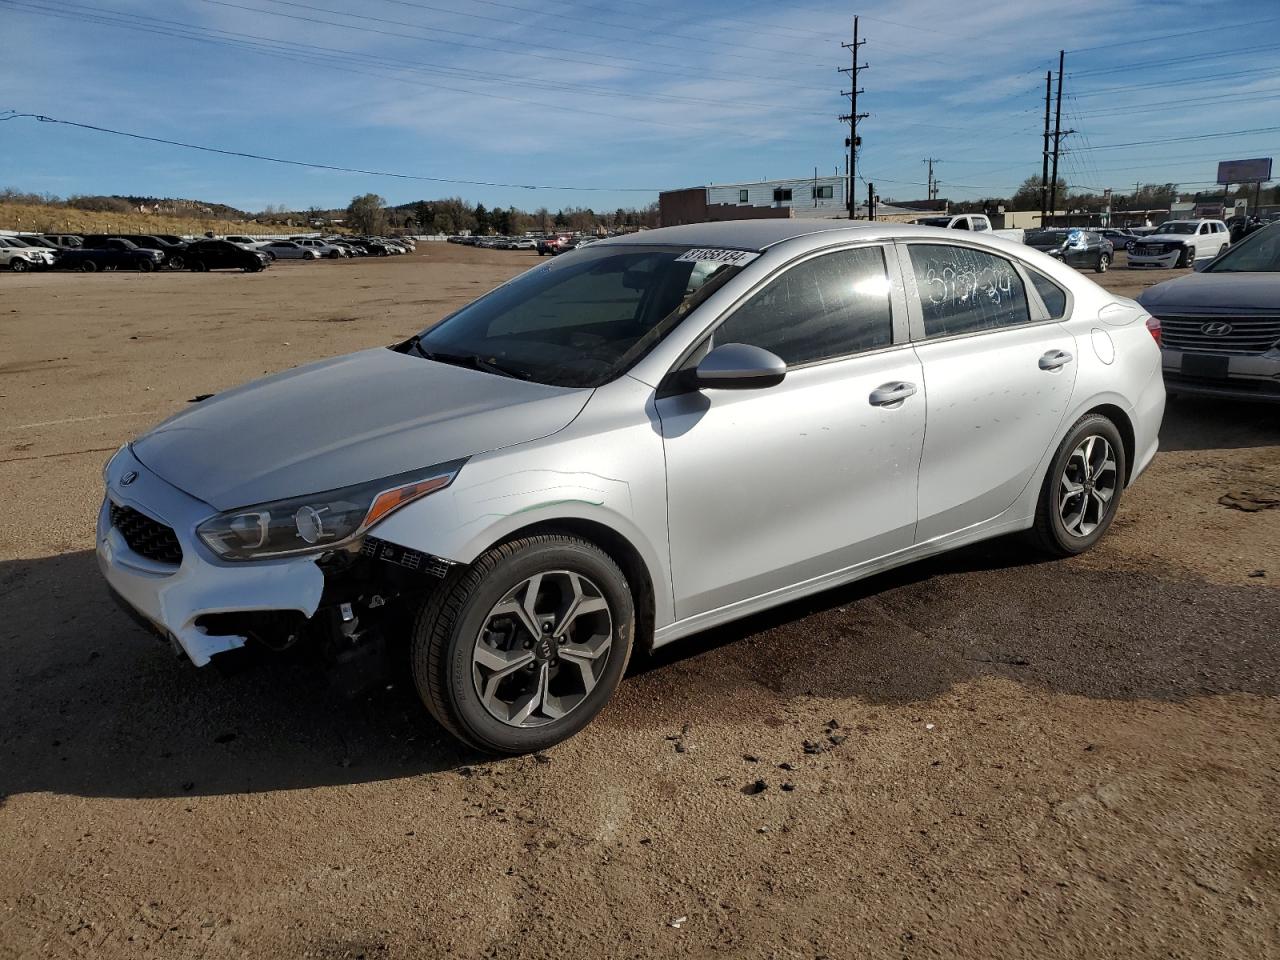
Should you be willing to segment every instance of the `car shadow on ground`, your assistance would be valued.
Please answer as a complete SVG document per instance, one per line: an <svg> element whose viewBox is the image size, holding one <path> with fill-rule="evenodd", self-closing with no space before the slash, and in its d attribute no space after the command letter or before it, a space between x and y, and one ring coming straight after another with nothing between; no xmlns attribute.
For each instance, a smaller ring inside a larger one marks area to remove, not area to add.
<svg viewBox="0 0 1280 960"><path fill-rule="evenodd" d="M1262 447L1280 445L1280 405L1276 404L1185 396L1169 396L1160 436L1160 448L1165 451L1185 451Z"/></svg>
<svg viewBox="0 0 1280 960"><path fill-rule="evenodd" d="M1280 694L1272 643L1278 592L1268 588L1231 588L1090 569L1076 562L1033 563L1017 540L1000 540L961 550L781 607L636 658L618 698L628 703L617 715L649 729L705 717L728 723L742 710L744 722L758 722L761 696L856 698L871 704L932 701L960 682L996 675L1057 692L1107 699L1180 699L1226 693ZM5 715L0 742L0 797L41 790L82 796L161 797L234 794L377 781L431 774L485 761L443 732L423 710L404 670L373 694L347 701L326 688L322 675L305 661L271 660L233 676L193 668L134 625L109 600L89 550L54 557L0 563L0 593L21 618L11 617L0 644L8 669L0 690Z"/></svg>
<svg viewBox="0 0 1280 960"><path fill-rule="evenodd" d="M972 546L792 603L636 657L618 697L628 705L617 716L659 727L700 716L758 721L760 696L858 698L869 703L924 702L944 694L957 683L995 675L1052 691L1101 699L1168 700L1232 693L1280 695L1280 664L1272 649L1280 592L1266 586L1228 587L1108 569L1105 543L1085 559L1043 563L1015 537ZM90 550L45 558L0 562L0 596L8 613L0 632L0 797L35 790L91 796L155 797L224 794L367 782L434 773L484 761L440 729L421 706L405 669L370 694L349 701L328 688L323 674L305 659L268 660L229 677L213 669L196 670L133 624L110 602ZM1169 408L1161 438L1165 451L1260 446L1280 443L1274 408L1217 401L1179 400Z"/></svg>

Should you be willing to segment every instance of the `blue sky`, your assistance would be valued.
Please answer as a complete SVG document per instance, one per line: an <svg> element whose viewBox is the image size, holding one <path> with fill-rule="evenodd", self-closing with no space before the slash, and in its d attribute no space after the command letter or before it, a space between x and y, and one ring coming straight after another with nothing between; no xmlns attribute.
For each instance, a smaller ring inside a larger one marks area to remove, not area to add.
<svg viewBox="0 0 1280 960"><path fill-rule="evenodd" d="M455 194L491 205L611 208L647 204L660 188L843 171L842 85L852 13L862 15L864 111L860 170L884 198L923 197L924 157L937 157L942 195L958 200L1011 192L1026 175L1038 173L1044 73L1068 49L1063 126L1077 129L1059 172L1074 186L1131 190L1135 179L1207 190L1217 160L1280 154L1280 131L1153 144L1148 141L1280 126L1280 0L1083 0L1011 3L964 0L901 0L863 4L687 0L263 0L0 0L0 106L161 137L309 161L446 178L607 188L596 193L436 184L286 167L138 142L23 119L0 123L0 184L37 192L147 194L200 198L257 210L268 204L344 206L354 194L375 191L394 203Z"/></svg>

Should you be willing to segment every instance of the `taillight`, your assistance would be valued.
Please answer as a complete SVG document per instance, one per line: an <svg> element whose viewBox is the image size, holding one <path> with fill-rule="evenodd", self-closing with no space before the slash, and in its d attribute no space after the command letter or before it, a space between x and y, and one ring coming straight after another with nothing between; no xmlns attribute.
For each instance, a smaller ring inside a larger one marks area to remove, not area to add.
<svg viewBox="0 0 1280 960"><path fill-rule="evenodd" d="M1145 321L1146 327L1152 336L1158 346L1160 346L1162 341L1162 326L1159 318L1152 316L1148 316Z"/></svg>

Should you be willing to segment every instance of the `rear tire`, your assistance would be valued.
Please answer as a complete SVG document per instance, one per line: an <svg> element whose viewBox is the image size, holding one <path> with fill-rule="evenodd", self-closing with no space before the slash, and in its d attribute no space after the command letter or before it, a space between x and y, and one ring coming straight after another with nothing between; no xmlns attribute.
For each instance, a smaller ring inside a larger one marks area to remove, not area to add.
<svg viewBox="0 0 1280 960"><path fill-rule="evenodd" d="M1101 414L1089 413L1080 418L1068 432L1056 452L1044 479L1030 536L1034 547L1054 557L1068 557L1088 551L1104 535L1114 519L1122 495L1127 469L1126 451L1118 429L1111 420Z"/></svg>
<svg viewBox="0 0 1280 960"><path fill-rule="evenodd" d="M168 263L169 268L173 270L182 270L184 266L184 261L182 257L178 256L170 256Z"/></svg>
<svg viewBox="0 0 1280 960"><path fill-rule="evenodd" d="M1095 266L1095 272L1101 274L1107 272L1111 261L1111 256L1105 252L1100 254L1097 262Z"/></svg>
<svg viewBox="0 0 1280 960"><path fill-rule="evenodd" d="M188 262L188 269L192 272L204 272L205 268L203 262L197 259L194 259Z"/></svg>
<svg viewBox="0 0 1280 960"><path fill-rule="evenodd" d="M78 269L82 272L90 273L98 271L98 265L93 260L85 260L80 264Z"/></svg>
<svg viewBox="0 0 1280 960"><path fill-rule="evenodd" d="M429 712L443 727L470 746L492 753L513 755L543 750L576 734L598 714L621 681L631 652L635 627L634 603L625 577L615 562L596 545L568 535L546 534L522 538L500 545L449 577L422 605L412 635L412 671L418 691ZM590 597L592 609L576 614L575 594L580 601ZM563 646L553 639L562 632Z"/></svg>

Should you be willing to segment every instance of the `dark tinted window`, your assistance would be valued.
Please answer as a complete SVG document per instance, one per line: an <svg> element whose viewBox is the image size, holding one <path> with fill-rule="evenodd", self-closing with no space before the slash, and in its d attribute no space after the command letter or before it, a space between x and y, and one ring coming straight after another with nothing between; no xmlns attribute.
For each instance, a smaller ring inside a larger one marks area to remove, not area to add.
<svg viewBox="0 0 1280 960"><path fill-rule="evenodd" d="M1026 268L1037 291L1049 312L1051 319L1059 319L1065 316L1067 304L1067 296L1064 290L1051 280L1034 269Z"/></svg>
<svg viewBox="0 0 1280 960"><path fill-rule="evenodd" d="M743 267L755 255L748 252L669 246L614 245L602 243L560 256L519 276L422 333L416 351L440 362L452 362L541 382L578 387L597 386L614 378L640 358Z"/></svg>
<svg viewBox="0 0 1280 960"><path fill-rule="evenodd" d="M833 252L804 262L786 271L734 312L715 332L715 344L737 342L759 346L774 353L791 366L883 347L893 342L888 280L883 252L878 246Z"/></svg>
<svg viewBox="0 0 1280 960"><path fill-rule="evenodd" d="M1028 322L1030 317L1027 299L1022 281L1010 262L1001 257L971 248L941 244L910 244L909 249L922 306L926 336L932 338L994 329Z"/></svg>

